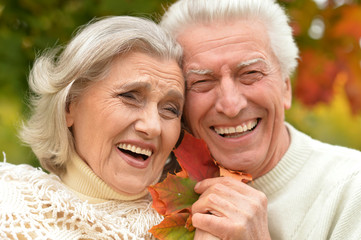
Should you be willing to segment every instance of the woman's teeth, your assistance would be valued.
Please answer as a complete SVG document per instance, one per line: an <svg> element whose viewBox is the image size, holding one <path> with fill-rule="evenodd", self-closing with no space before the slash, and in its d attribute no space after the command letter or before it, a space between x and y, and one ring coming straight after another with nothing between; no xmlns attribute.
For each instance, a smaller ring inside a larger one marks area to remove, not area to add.
<svg viewBox="0 0 361 240"><path fill-rule="evenodd" d="M240 136L244 133L246 132L254 129L258 122L257 120L252 120L254 121L250 121L247 123L242 124L235 127L220 127L214 128L214 129L216 133L225 137L236 137ZM231 135L228 135L229 134Z"/></svg>
<svg viewBox="0 0 361 240"><path fill-rule="evenodd" d="M131 152L136 154L145 155L146 157L150 157L152 155L152 151L149 149L144 149L134 145L122 143L120 143L117 147L121 150L123 150ZM144 156L143 159L145 160Z"/></svg>

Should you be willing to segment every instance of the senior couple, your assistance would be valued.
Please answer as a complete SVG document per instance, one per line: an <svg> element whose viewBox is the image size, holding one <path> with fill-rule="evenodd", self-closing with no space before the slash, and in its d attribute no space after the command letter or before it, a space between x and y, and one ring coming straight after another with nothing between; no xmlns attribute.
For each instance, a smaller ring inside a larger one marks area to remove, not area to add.
<svg viewBox="0 0 361 240"><path fill-rule="evenodd" d="M203 180L194 189L201 196L192 208L192 221L196 230L195 239L361 239L361 153L355 150L329 145L310 138L284 121L284 111L292 106L290 77L297 65L298 51L284 10L273 0L179 0L167 10L158 26L150 21L133 17L109 17L92 22L82 29L62 51L58 49L45 53L36 60L29 78L29 85L33 93L31 98L32 114L20 131L20 136L32 149L42 165L50 174L26 165L17 166L6 163L0 164L0 239L153 239L148 230L163 219L151 207L152 202L146 187L160 181L163 174L176 168L175 160L168 158L178 139L181 129L181 119L192 134L206 142L212 155L219 164L230 170L248 172L255 180L247 185L227 176Z"/></svg>

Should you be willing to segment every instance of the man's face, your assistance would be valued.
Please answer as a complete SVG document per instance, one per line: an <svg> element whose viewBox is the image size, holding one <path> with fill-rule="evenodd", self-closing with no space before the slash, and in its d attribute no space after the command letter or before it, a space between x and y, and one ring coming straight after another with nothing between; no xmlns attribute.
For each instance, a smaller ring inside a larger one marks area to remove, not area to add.
<svg viewBox="0 0 361 240"><path fill-rule="evenodd" d="M208 145L213 156L220 164L229 169L247 171L255 178L264 174L274 167L288 148L289 138L284 122L284 110L291 106L291 91L289 78L283 79L278 61L271 48L267 32L263 24L255 21L236 21L224 23L214 23L206 25L192 25L188 27L176 38L184 48L184 66L183 70L187 80L187 91L185 107L185 115L186 123L194 135L205 140Z"/></svg>

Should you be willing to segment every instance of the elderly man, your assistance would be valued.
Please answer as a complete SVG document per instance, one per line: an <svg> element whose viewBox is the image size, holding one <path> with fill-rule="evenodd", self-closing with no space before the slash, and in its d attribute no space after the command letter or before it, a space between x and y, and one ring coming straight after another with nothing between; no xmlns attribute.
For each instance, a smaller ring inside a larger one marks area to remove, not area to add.
<svg viewBox="0 0 361 240"><path fill-rule="evenodd" d="M184 49L183 69L187 84L187 91L184 116L185 123L194 136L204 139L217 162L228 169L250 173L255 180L249 185L227 178L206 179L195 186L195 191L201 194L200 198L193 206L193 224L197 228L196 239L210 239L210 236L225 239L361 239L361 153L355 150L330 145L317 141L302 133L284 121L284 111L290 107L292 95L290 77L297 65L298 49L292 36L292 30L288 24L288 18L283 9L273 0L179 0L170 7L163 17L160 24L171 32Z"/></svg>

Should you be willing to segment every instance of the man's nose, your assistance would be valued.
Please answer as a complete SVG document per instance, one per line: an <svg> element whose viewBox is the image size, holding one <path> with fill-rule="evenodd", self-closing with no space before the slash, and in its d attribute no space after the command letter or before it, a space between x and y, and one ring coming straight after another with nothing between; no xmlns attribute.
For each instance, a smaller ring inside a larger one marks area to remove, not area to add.
<svg viewBox="0 0 361 240"><path fill-rule="evenodd" d="M233 78L229 77L222 78L219 86L217 98L215 106L217 112L222 113L228 117L232 118L236 117L239 113L247 104L247 98L243 95L240 84L236 82Z"/></svg>

